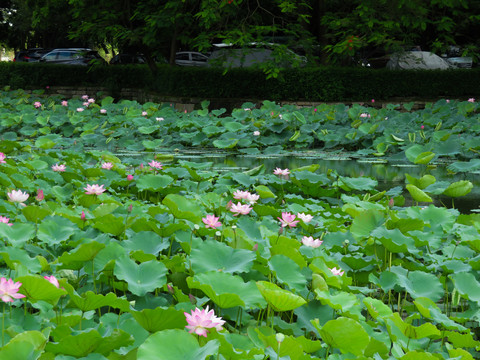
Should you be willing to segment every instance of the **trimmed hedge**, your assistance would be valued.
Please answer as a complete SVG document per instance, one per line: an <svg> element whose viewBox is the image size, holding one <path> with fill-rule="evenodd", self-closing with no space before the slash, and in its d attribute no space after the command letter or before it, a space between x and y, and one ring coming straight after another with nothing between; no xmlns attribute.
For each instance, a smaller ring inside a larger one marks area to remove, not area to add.
<svg viewBox="0 0 480 360"><path fill-rule="evenodd" d="M177 67L161 65L155 75L145 66L138 65L126 66L100 66L88 68L76 66L4 62L0 64L0 85L12 88L39 89L48 86L96 86L106 87L112 95L118 94L122 88L134 88L152 91L167 96L205 98L243 98L300 101L363 101L370 99L387 100L393 98L436 98L445 97L462 99L480 95L480 68L462 70L428 71L402 70L398 71L356 68L312 67L282 70L277 79L269 79L258 69L230 69L224 74L223 69L215 68Z"/></svg>

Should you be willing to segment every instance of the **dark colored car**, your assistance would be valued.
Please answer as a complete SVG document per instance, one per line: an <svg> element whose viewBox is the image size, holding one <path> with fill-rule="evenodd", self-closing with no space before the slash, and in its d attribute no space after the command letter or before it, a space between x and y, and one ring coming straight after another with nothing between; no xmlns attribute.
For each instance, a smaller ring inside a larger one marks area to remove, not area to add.
<svg viewBox="0 0 480 360"><path fill-rule="evenodd" d="M41 57L47 53L51 51L51 49L37 48L28 48L30 49L21 50L16 53L13 61L16 62L38 62Z"/></svg>
<svg viewBox="0 0 480 360"><path fill-rule="evenodd" d="M148 62L143 54L138 54L122 53L116 55L111 59L110 63L111 65L128 64L145 64Z"/></svg>
<svg viewBox="0 0 480 360"><path fill-rule="evenodd" d="M96 63L105 64L105 60L99 55L97 51L85 48L58 48L60 49L55 49L49 52L40 58L40 62L56 64L79 65L83 66L92 65Z"/></svg>

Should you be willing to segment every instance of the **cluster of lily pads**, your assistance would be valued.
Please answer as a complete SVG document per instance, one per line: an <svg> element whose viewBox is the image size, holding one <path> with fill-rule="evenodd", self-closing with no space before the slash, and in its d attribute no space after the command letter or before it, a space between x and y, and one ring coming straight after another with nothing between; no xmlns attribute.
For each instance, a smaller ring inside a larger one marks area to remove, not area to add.
<svg viewBox="0 0 480 360"><path fill-rule="evenodd" d="M402 186L379 192L375 178L342 176L334 171L320 172L318 164L292 169L266 169L263 165L244 171L233 169L218 171L210 163L186 161L155 152L161 146L206 146L197 140L205 137L206 145L225 146L235 134L239 152L270 151L301 145L308 125L317 135L315 142L322 138L314 127L337 126L363 134L365 120L383 126L383 136L375 131L357 143L359 153L379 152L374 142L389 138L388 150L415 156L414 161L425 165L438 155L439 141L454 146L440 128L425 130L435 119L446 124L451 120L444 114L455 112L464 120L447 131L461 148L477 135L476 102L438 103L421 112L401 113L395 110L337 106L306 109L283 108L267 102L259 109L236 109L228 117L223 110L200 110L187 114L175 111L170 105L124 101L115 104L111 99L44 97L17 92L3 92L0 101L0 226L2 338L0 358L17 359L161 360L234 359L477 359L480 305L480 215L429 204L434 196L462 197L471 192L472 184L466 180L440 185L433 176L407 177L405 187L419 205L404 207ZM392 132L400 119L411 124L403 131L418 132L419 139ZM472 159L451 164L461 171L476 166ZM480 146L473 144L461 154L467 159ZM353 127L352 110L362 123ZM392 118L392 126L386 126L385 114ZM297 126L296 140L288 133ZM326 128L325 136L337 132ZM273 143L263 143L262 135ZM369 110L372 116L359 116ZM131 151L120 157L121 150Z"/></svg>

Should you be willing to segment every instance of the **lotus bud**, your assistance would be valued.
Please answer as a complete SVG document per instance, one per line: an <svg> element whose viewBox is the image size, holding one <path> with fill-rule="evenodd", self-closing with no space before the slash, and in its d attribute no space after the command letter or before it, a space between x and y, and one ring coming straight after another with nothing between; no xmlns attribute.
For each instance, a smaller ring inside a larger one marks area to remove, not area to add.
<svg viewBox="0 0 480 360"><path fill-rule="evenodd" d="M134 177L133 175L129 174L128 176L127 174L127 179L128 181L132 181Z"/></svg>
<svg viewBox="0 0 480 360"><path fill-rule="evenodd" d="M191 305L195 305L197 303L197 299L191 294L187 295L189 296L190 302L193 304Z"/></svg>
<svg viewBox="0 0 480 360"><path fill-rule="evenodd" d="M43 190L39 189L37 192L36 200L38 201L42 201L44 199L44 195Z"/></svg>
<svg viewBox="0 0 480 360"><path fill-rule="evenodd" d="M130 204L128 208L128 213L131 213L133 209L133 204Z"/></svg>
<svg viewBox="0 0 480 360"><path fill-rule="evenodd" d="M86 217L84 211L82 211L81 216L82 217L80 217L82 221L86 221Z"/></svg>
<svg viewBox="0 0 480 360"><path fill-rule="evenodd" d="M283 227L280 227L279 231L278 232L279 235L283 234Z"/></svg>
<svg viewBox="0 0 480 360"><path fill-rule="evenodd" d="M233 205L232 201L229 201L226 206L226 210L229 210L232 206Z"/></svg>
<svg viewBox="0 0 480 360"><path fill-rule="evenodd" d="M256 252L258 249L258 243L257 243L253 246L252 251Z"/></svg>
<svg viewBox="0 0 480 360"><path fill-rule="evenodd" d="M394 205L394 199L392 198L390 198L388 204L388 205L391 209Z"/></svg>
<svg viewBox="0 0 480 360"><path fill-rule="evenodd" d="M173 288L170 284L167 284L167 286L168 292L172 294L173 296L175 293L175 292Z"/></svg>

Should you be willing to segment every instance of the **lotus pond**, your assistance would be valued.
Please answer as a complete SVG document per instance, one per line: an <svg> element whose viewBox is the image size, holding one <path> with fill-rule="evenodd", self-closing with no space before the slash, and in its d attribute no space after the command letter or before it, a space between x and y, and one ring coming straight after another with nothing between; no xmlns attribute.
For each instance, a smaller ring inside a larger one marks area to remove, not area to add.
<svg viewBox="0 0 480 360"><path fill-rule="evenodd" d="M480 170L480 126L477 101L440 101L416 112L399 112L394 104L380 110L362 106L320 105L315 108L282 107L267 101L260 105L247 104L227 115L224 109L208 110L208 106L190 113L177 113L171 105L89 98L70 99L4 90L0 95L0 225L2 341L0 359L111 359L179 360L192 359L478 359L480 307L480 214L459 212L455 204L476 191L470 177ZM217 169L211 161L196 161L178 156L191 148L210 148L247 156L270 156L302 152L303 156L327 152L331 154L348 151L352 160L411 163L428 172L406 174L404 181L388 189L371 176L347 175L314 162L290 169L280 161L271 167L259 163L249 169L237 166ZM433 167L445 168L452 177L437 180ZM405 190L414 202L405 206Z"/></svg>

